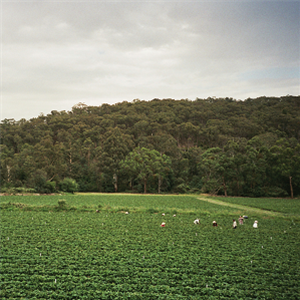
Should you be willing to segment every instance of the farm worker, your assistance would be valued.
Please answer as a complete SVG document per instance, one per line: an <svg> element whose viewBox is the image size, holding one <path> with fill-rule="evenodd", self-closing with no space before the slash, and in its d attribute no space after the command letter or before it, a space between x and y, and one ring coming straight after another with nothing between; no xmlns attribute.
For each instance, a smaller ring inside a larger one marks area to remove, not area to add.
<svg viewBox="0 0 300 300"><path fill-rule="evenodd" d="M217 227L218 226L216 221L213 221L213 227Z"/></svg>
<svg viewBox="0 0 300 300"><path fill-rule="evenodd" d="M238 220L239 220L239 224L242 225L243 225L243 221L244 219L241 215Z"/></svg>
<svg viewBox="0 0 300 300"><path fill-rule="evenodd" d="M253 225L253 228L258 228L258 221L256 219Z"/></svg>
<svg viewBox="0 0 300 300"><path fill-rule="evenodd" d="M164 227L165 227L165 222L162 222L163 223L159 226Z"/></svg>
<svg viewBox="0 0 300 300"><path fill-rule="evenodd" d="M165 213L162 213L162 216L165 216Z"/></svg>
<svg viewBox="0 0 300 300"><path fill-rule="evenodd" d="M237 227L237 223L235 219L233 219L233 229L236 229Z"/></svg>
<svg viewBox="0 0 300 300"><path fill-rule="evenodd" d="M200 224L200 220L198 218L194 220L194 224Z"/></svg>

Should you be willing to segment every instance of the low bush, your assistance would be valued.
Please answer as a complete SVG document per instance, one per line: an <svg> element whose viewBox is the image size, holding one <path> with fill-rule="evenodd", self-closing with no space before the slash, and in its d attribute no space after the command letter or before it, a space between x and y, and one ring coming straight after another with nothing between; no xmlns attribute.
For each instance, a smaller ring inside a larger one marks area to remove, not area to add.
<svg viewBox="0 0 300 300"><path fill-rule="evenodd" d="M59 184L60 190L64 192L73 193L78 191L78 185L75 179L69 178L64 178Z"/></svg>

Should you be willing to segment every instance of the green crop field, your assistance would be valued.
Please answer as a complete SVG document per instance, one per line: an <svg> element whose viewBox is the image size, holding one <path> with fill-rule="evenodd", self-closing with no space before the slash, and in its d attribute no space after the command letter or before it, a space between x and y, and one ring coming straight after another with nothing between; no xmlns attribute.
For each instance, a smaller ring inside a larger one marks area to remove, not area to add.
<svg viewBox="0 0 300 300"><path fill-rule="evenodd" d="M203 215L211 214L211 213L227 215L236 211L236 209L226 208L220 209L219 205L211 204L199 201L196 197L188 196L160 196L150 195L146 196L142 195L120 195L104 194L92 195L94 194L80 195L35 196L4 196L0 198L0 204L9 203L21 203L26 205L28 210L32 207L38 207L38 209L46 211L50 210L57 205L58 201L62 199L66 200L69 206L73 207L80 210L94 211L97 209L114 212L121 211L146 212L158 212L163 211L166 213L178 212L187 213L200 213Z"/></svg>
<svg viewBox="0 0 300 300"><path fill-rule="evenodd" d="M228 197L216 197L216 199L226 202L236 204L247 205L245 206L255 207L267 210L281 212L286 213L290 215L300 215L300 199L287 199L273 198L269 199L265 198L250 198L232 197L234 198Z"/></svg>
<svg viewBox="0 0 300 300"><path fill-rule="evenodd" d="M0 299L7 299L261 299L300 299L300 225L299 218L290 217L286 211L283 217L270 216L261 211L254 214L250 211L208 203L191 196L112 195L11 196L1 196L1 280ZM236 229L232 229L232 219L237 217L242 213L247 213L249 218ZM251 226L256 218L260 227L256 230ZM196 217L200 218L200 226L193 223ZM218 227L212 227L212 220L218 221ZM266 199L265 203L272 203L273 199ZM162 222L166 223L166 227L159 227Z"/></svg>

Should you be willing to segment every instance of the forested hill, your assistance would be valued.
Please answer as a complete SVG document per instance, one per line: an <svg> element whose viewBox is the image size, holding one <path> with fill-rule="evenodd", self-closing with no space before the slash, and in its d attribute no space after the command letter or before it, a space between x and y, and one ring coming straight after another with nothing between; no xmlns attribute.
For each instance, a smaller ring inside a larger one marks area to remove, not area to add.
<svg viewBox="0 0 300 300"><path fill-rule="evenodd" d="M285 96L278 98L263 97L241 101L237 101L230 98L220 99L211 98L192 101L167 99L161 100L124 102L113 105L89 106L82 104L75 105L71 111L53 111L46 116L42 115L29 120L22 119L18 121L7 119L1 121L1 192L12 190L25 190L31 188L38 192L46 193L58 190L116 192L130 191L139 192L208 192L228 195L251 196L293 196L300 195L300 96Z"/></svg>

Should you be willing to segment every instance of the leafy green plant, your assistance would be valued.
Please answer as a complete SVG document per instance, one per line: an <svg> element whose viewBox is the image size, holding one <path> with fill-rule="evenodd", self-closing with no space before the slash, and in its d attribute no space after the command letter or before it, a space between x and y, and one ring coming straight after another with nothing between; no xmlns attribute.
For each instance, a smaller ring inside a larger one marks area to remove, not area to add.
<svg viewBox="0 0 300 300"><path fill-rule="evenodd" d="M160 211L158 209L150 208L146 210L147 212L153 214L153 213L157 213Z"/></svg>
<svg viewBox="0 0 300 300"><path fill-rule="evenodd" d="M35 191L36 190L32 188L20 187L3 187L5 188L1 188L1 192L8 194L14 194L12 195L19 194L23 194L34 193Z"/></svg>
<svg viewBox="0 0 300 300"><path fill-rule="evenodd" d="M62 200L58 200L58 207L61 208L65 208L67 205L67 203L65 199L60 199Z"/></svg>
<svg viewBox="0 0 300 300"><path fill-rule="evenodd" d="M87 206L99 205L99 197L113 208L118 204L127 207L134 207L138 210L137 202L150 209L160 204L159 211L170 211L164 215L147 213L142 207L139 213L130 214L108 213L104 210L100 214L66 210L55 212L44 211L2 210L1 215L1 279L2 287L0 293L1 299L19 298L58 299L164 299L299 299L298 283L300 278L299 265L299 223L291 224L290 220L281 218L259 219L259 230L252 229L253 215L248 218L243 225L232 231L232 218L225 214L226 208L203 202L190 197L138 196L134 199L120 195L116 200L113 195L103 196L67 196L62 199L54 196L48 196L48 202L61 200L74 201L79 208L86 202ZM204 210L194 210L194 215L182 212L175 217L170 214L175 210L180 211L184 205L197 205L201 208L207 210L209 214L200 213ZM47 199L47 196L29 197L28 206ZM200 225L193 224L195 212L201 220ZM212 227L211 222L216 218L219 227ZM27 198L27 196L11 197L15 200ZM159 226L163 220L166 224L165 229Z"/></svg>
<svg viewBox="0 0 300 300"><path fill-rule="evenodd" d="M60 190L64 192L73 193L77 191L78 191L78 185L75 179L69 178L64 178L59 184Z"/></svg>

